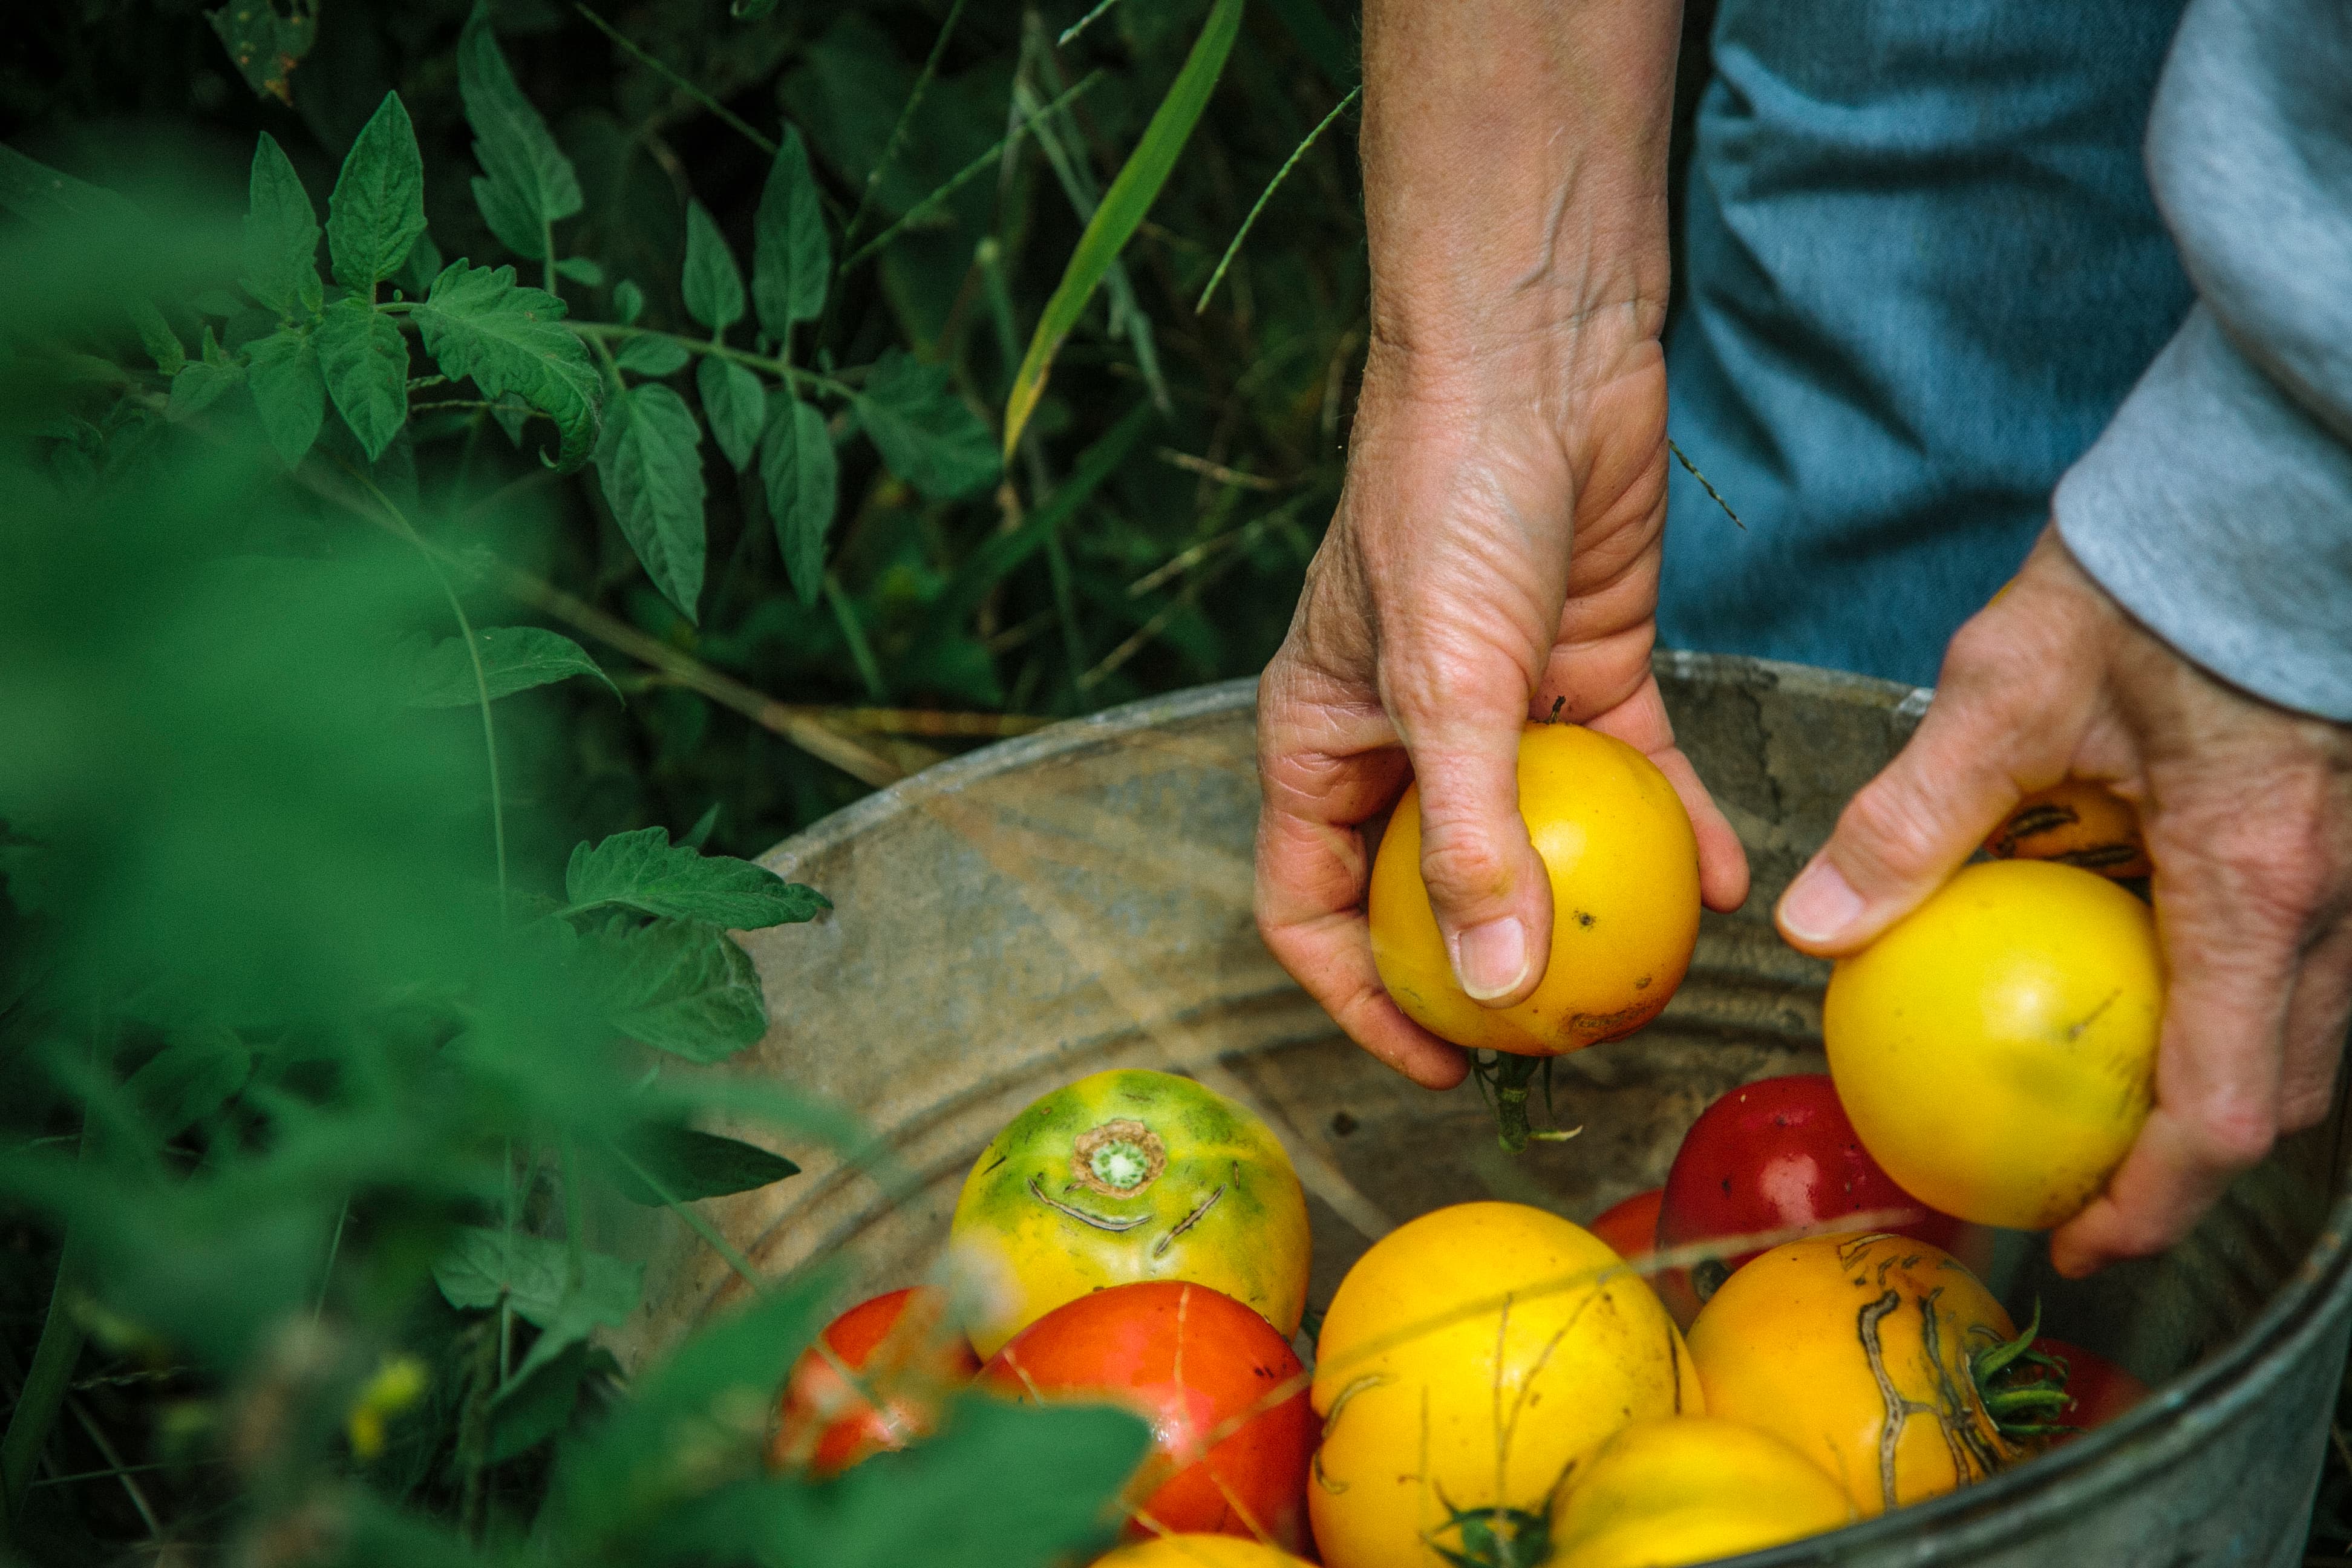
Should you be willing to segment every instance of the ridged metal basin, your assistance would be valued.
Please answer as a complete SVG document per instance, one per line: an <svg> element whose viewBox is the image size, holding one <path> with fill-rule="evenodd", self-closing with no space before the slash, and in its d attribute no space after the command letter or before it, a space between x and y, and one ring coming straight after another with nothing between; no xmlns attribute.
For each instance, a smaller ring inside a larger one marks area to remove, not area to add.
<svg viewBox="0 0 2352 1568"><path fill-rule="evenodd" d="M1372 1235L1445 1203L1497 1195L1546 1205L1580 1220L1663 1178L1682 1132L1709 1100L1741 1081L1822 1067L1817 1026L1826 966L1783 947L1768 923L1772 899L1829 831L1842 805L1898 747L1925 709L1927 693L1858 678L1732 658L1661 655L1657 668L1681 741L1747 844L1757 887L1742 912L1706 917L1691 975L1661 1020L1636 1037L1560 1059L1557 1111L1583 1136L1505 1163L1473 1090L1434 1095L1406 1083L1350 1046L1266 955L1250 917L1255 688L1242 681L1151 700L976 752L909 779L777 846L763 863L832 897L831 916L750 937L775 1025L724 1072L771 1076L852 1109L883 1134L915 1189L893 1200L866 1175L816 1153L797 1180L706 1207L730 1242L767 1272L840 1252L872 1290L919 1280L933 1267L963 1173L993 1131L1034 1096L1081 1074L1120 1064L1181 1069L1257 1106L1285 1138L1309 1189L1318 1250L1310 1300L1319 1307ZM2124 1421L1978 1487L1831 1536L1739 1560L1744 1564L2064 1564L2064 1568L2284 1567L2298 1562L2352 1315L2338 1105L2331 1125L2286 1143L2172 1254L2074 1285L2050 1273L2038 1243L2013 1245L1995 1283L2021 1319L2039 1298L2047 1331L2114 1356L2160 1392ZM643 1357L740 1298L742 1285L705 1245L679 1227L660 1237L643 1313L620 1348Z"/></svg>

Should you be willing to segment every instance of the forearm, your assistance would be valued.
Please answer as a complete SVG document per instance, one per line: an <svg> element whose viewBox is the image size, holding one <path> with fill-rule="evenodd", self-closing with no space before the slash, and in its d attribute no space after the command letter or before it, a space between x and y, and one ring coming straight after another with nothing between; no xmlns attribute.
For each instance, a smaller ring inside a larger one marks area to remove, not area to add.
<svg viewBox="0 0 2352 1568"><path fill-rule="evenodd" d="M1667 293L1666 168L1680 0L1366 0L1364 160L1375 350L1442 364L1527 349L1546 359L1596 324L1614 334L1654 337L1663 324Z"/></svg>

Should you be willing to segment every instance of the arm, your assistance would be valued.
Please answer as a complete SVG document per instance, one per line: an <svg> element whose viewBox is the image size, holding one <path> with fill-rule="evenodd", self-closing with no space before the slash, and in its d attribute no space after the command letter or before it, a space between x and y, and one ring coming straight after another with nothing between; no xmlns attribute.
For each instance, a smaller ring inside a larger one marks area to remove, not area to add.
<svg viewBox="0 0 2352 1568"><path fill-rule="evenodd" d="M2056 521L2006 594L1955 637L1931 711L1905 753L1852 805L1832 842L1783 899L1780 920L1792 942L1822 954L1852 951L1909 909L1957 865L2018 797L2066 773L2107 780L2142 810L2168 981L2153 1115L2105 1194L2053 1238L2057 1265L2074 1274L2169 1245L2279 1136L2325 1119L2352 1007L2352 12L2336 0L2197 0L2184 21L2158 97L2147 148L2156 191L2201 300L2098 443L2057 488Z"/></svg>
<svg viewBox="0 0 2352 1568"><path fill-rule="evenodd" d="M1540 979L1549 940L1549 889L1516 810L1515 760L1521 724L1566 698L1565 716L1612 732L1653 755L1677 784L1698 827L1707 898L1726 909L1744 896L1747 871L1737 840L1676 750L1648 665L1664 498L1665 164L1679 5L1667 0L1368 0L1363 161L1372 277L1372 331L1344 493L1291 626L1261 686L1258 920L1271 950L1359 1042L1425 1085L1445 1087L1464 1076L1462 1055L1403 1018L1375 976L1362 908L1369 867L1360 826L1388 808L1412 773L1423 785L1423 871L1465 989L1498 1006L1524 997Z"/></svg>

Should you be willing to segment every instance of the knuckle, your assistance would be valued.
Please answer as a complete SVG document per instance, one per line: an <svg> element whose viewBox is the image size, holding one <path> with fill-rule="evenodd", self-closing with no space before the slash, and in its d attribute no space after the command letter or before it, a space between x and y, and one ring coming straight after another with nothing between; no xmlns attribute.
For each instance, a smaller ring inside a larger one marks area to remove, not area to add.
<svg viewBox="0 0 2352 1568"><path fill-rule="evenodd" d="M1938 846L1934 822L1913 788L1891 775L1883 775L1857 793L1840 816L1837 836L1853 842L1896 876L1907 879L1925 875L1937 868Z"/></svg>
<svg viewBox="0 0 2352 1568"><path fill-rule="evenodd" d="M2185 1118L2185 1127L2196 1152L2213 1168L2232 1173L2251 1168L2267 1156L2274 1145L2279 1130L2277 1114L2270 1110L2247 1104L2207 1107Z"/></svg>
<svg viewBox="0 0 2352 1568"><path fill-rule="evenodd" d="M1513 861L1499 850L1489 837L1465 821L1432 823L1424 819L1422 847L1422 872L1433 898L1458 904L1499 897L1510 887Z"/></svg>

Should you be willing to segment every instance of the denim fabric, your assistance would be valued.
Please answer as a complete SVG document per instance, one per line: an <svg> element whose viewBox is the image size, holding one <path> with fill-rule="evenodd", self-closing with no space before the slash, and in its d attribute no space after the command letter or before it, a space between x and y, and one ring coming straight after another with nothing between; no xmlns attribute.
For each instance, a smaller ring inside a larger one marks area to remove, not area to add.
<svg viewBox="0 0 2352 1568"><path fill-rule="evenodd" d="M2152 200L2140 153L2153 90L2182 6L2174 0L1723 0L1714 35L1715 74L1698 109L1684 247L1688 283L1667 343L1674 437L1741 517L1738 530L1679 467L1673 477L1659 626L1667 645L1795 659L1927 684L1935 679L1945 641L2011 574L2049 515L2052 486L2093 441L2189 310L2192 292Z"/></svg>

